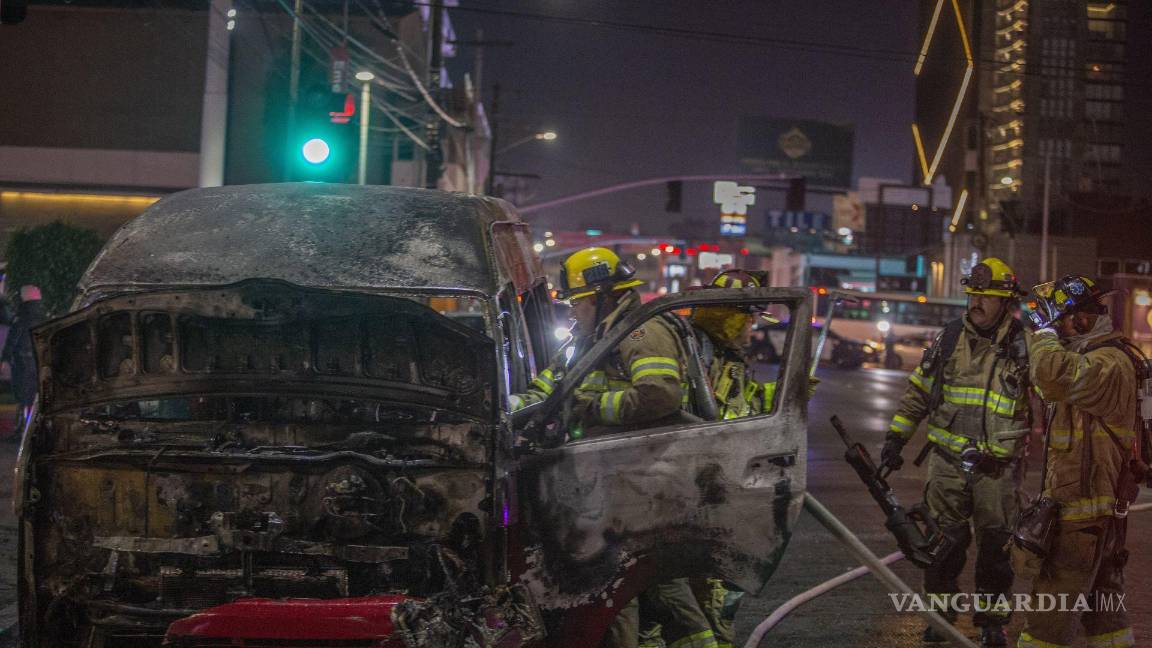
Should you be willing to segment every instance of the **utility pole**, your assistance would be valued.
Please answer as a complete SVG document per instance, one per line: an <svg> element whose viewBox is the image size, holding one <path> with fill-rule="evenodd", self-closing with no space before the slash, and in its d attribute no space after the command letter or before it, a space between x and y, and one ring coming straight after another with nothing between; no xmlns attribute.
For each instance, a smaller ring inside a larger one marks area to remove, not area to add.
<svg viewBox="0 0 1152 648"><path fill-rule="evenodd" d="M477 101L483 102L483 72L485 47L508 47L514 45L513 41L501 40L485 40L483 30L477 28L475 40L469 41L456 39L453 44L459 46L475 47L474 70L474 86L476 90ZM492 195L494 185L493 184L495 149L496 116L498 111L498 102L499 84L494 84L491 108L488 112L490 134L489 171L485 181L484 194Z"/></svg>
<svg viewBox="0 0 1152 648"><path fill-rule="evenodd" d="M283 177L285 181L290 181L293 158L292 144L295 138L296 116L299 91L300 73L301 39L302 0L295 0L294 4L290 61L289 90L289 101L287 123L287 130L285 138L284 172Z"/></svg>
<svg viewBox="0 0 1152 648"><path fill-rule="evenodd" d="M488 174L486 180L485 195L493 196L495 185L494 179L496 174L495 164L497 143L497 118L499 107L500 86L497 82L493 87L492 98L490 122L490 144L488 164Z"/></svg>
<svg viewBox="0 0 1152 648"><path fill-rule="evenodd" d="M227 23L235 18L236 13L232 6L232 0L212 0L209 13L207 42L199 160L199 187L223 186L225 161L231 31Z"/></svg>
<svg viewBox="0 0 1152 648"><path fill-rule="evenodd" d="M359 72L356 78L362 82L360 109L358 162L357 173L359 185L366 185L367 160L370 122L371 98L371 84L374 76L369 72Z"/></svg>
<svg viewBox="0 0 1152 648"><path fill-rule="evenodd" d="M1049 237L1050 199L1050 181L1051 159L1051 150L1045 156L1043 200L1042 205L1042 222L1040 268L1040 274L1039 281L1043 282L1048 280L1048 259Z"/></svg>
<svg viewBox="0 0 1152 648"><path fill-rule="evenodd" d="M441 103L441 71L443 64L443 5L441 0L432 0L430 6L430 46L428 78L429 93L437 103ZM426 127L426 141L429 147L426 156L425 188L437 189L442 163L442 155L440 143L440 119L434 110L429 109Z"/></svg>

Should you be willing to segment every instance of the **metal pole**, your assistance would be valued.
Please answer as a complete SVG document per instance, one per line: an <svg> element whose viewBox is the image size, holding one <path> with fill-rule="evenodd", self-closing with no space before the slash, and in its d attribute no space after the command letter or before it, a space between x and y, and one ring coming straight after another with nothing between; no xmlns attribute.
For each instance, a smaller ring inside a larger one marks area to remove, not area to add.
<svg viewBox="0 0 1152 648"><path fill-rule="evenodd" d="M226 27L232 7L232 0L212 0L208 18L208 27L204 91L203 95L199 163L199 187L222 186L224 179L224 167L225 163L231 31Z"/></svg>
<svg viewBox="0 0 1152 648"><path fill-rule="evenodd" d="M822 329L818 337L818 341L815 348L815 354L809 370L809 378L814 377L821 358L822 352L828 337L832 320L837 302L837 298L830 293L828 296L829 300ZM813 300L818 303L818 296L813 293Z"/></svg>
<svg viewBox="0 0 1152 648"><path fill-rule="evenodd" d="M429 93L438 103L441 99L441 70L443 63L443 15L444 9L441 0L432 0L430 6L430 44L428 77ZM430 108L426 128L426 140L429 148L426 154L425 188L437 189L441 169L440 128L440 117Z"/></svg>
<svg viewBox="0 0 1152 648"><path fill-rule="evenodd" d="M486 180L485 194L490 196L494 193L496 169L495 168L497 139L497 119L499 107L500 87L499 82L493 86L490 122L490 144L488 164L488 174Z"/></svg>
<svg viewBox="0 0 1152 648"><path fill-rule="evenodd" d="M1049 151L1045 156L1043 197L1042 208L1041 256L1040 263L1040 274L1039 281L1043 282L1049 280L1048 264L1049 228L1050 206L1050 184L1051 152Z"/></svg>
<svg viewBox="0 0 1152 648"><path fill-rule="evenodd" d="M360 108L359 146L358 165L358 185L366 185L367 157L369 132L371 101L370 95L371 81L365 81L362 85Z"/></svg>
<svg viewBox="0 0 1152 648"><path fill-rule="evenodd" d="M905 583L846 527L808 492L804 500L804 507L814 517L835 537L843 543L881 582L899 593L914 594L913 590ZM973 642L936 612L926 611L920 613L932 626L949 638L954 645L963 646L967 648L977 648Z"/></svg>
<svg viewBox="0 0 1152 648"><path fill-rule="evenodd" d="M289 97L283 177L285 181L289 181L293 178L291 172L293 160L292 144L294 143L295 135L297 106L299 94L301 43L301 31L300 22L302 18L302 0L295 0L291 41L289 88Z"/></svg>
<svg viewBox="0 0 1152 648"><path fill-rule="evenodd" d="M728 174L724 175L672 175L622 183L570 195L540 203L536 203L519 208L520 215L527 214L562 205L595 197L647 186L660 185L673 181L695 182L724 180L731 181L747 181L751 182L780 180L780 177L766 174L755 175L747 174ZM811 186L808 191L813 192Z"/></svg>
<svg viewBox="0 0 1152 648"><path fill-rule="evenodd" d="M482 28L476 28L476 40L480 45L477 46L475 52L473 79L476 92L476 102L482 102L483 98L483 72L485 47Z"/></svg>

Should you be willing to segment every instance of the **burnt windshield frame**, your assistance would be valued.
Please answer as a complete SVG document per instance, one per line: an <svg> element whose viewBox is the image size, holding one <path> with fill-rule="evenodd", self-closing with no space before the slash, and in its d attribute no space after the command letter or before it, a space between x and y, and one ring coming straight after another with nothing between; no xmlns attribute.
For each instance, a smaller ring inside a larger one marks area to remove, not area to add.
<svg viewBox="0 0 1152 648"><path fill-rule="evenodd" d="M120 295L44 325L36 333L41 361L54 369L44 378L44 412L60 411L104 402L148 399L226 391L313 394L329 398L404 400L410 392L412 403L484 418L495 417L496 367L495 343L491 336L426 306L435 299L466 300L464 311L485 307L485 297L456 291L390 294L304 289L277 282L254 280L221 288ZM110 355L97 348L111 339L125 348ZM350 347L330 358L323 351L339 347L342 340L351 340ZM377 356L400 363L391 370L376 362ZM198 347L209 356L188 362ZM335 332L339 340L325 338ZM375 329L380 335L365 335Z"/></svg>
<svg viewBox="0 0 1152 648"><path fill-rule="evenodd" d="M333 397L313 397L291 394L202 394L117 401L83 407L79 413L80 419L100 421L175 423L285 424L290 425L362 426L407 424L418 425L475 422L474 417L454 416L432 407L396 402Z"/></svg>

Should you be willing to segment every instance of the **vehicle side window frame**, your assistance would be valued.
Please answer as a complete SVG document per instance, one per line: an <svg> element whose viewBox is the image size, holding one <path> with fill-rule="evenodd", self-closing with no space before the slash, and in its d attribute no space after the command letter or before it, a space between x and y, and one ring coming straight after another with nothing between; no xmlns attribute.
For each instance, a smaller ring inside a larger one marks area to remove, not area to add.
<svg viewBox="0 0 1152 648"><path fill-rule="evenodd" d="M647 319L652 319L664 313L698 305L733 303L738 304L772 303L789 304L790 323L783 348L791 350L783 355L777 375L777 386L771 405L767 411L752 418L776 416L783 411L781 396L784 389L795 389L799 374L790 368L793 362L810 362L811 349L803 349L803 355L793 349L793 339L797 337L800 324L796 317L807 321L811 316L811 300L807 294L793 289L765 288L761 289L726 289L702 292L695 296L679 295L660 298L642 308L657 307L656 313ZM608 346L614 348L635 326L622 326L611 329L604 338L569 370L567 376L533 416L530 425L540 425L558 410L564 399L568 397L584 377L594 369L596 361L601 360L609 354ZM618 438L631 435L625 431L600 437L596 437L574 442L583 444L606 438ZM750 295L764 292L776 293L774 297L755 299ZM690 423L689 427L723 422L724 421L702 421ZM636 429L636 434L645 434L654 427ZM803 388L806 395L807 385L806 379Z"/></svg>
<svg viewBox="0 0 1152 648"><path fill-rule="evenodd" d="M546 363L555 355L559 348L559 343L553 335L553 329L556 323L554 315L552 298L546 282L541 281L532 289L522 295L523 312L529 343L536 361L536 371L541 370Z"/></svg>
<svg viewBox="0 0 1152 648"><path fill-rule="evenodd" d="M536 366L519 298L512 284L508 284L497 296L497 311L496 323L500 331L500 339L501 354L504 358L508 374L507 386L510 393L520 393L526 391L530 382L536 373Z"/></svg>

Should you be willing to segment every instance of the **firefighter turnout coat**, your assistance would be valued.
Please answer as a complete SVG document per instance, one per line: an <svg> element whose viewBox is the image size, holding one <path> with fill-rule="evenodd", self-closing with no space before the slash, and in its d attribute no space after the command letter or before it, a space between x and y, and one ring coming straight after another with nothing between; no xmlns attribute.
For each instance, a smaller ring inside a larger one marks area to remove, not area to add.
<svg viewBox="0 0 1152 648"><path fill-rule="evenodd" d="M714 341L702 330L697 336L701 343L701 355L708 372L709 384L715 396L718 408L718 413L721 419L740 418L764 413L770 410L774 398L776 382L761 383L754 380L744 355L739 351Z"/></svg>
<svg viewBox="0 0 1152 648"><path fill-rule="evenodd" d="M1051 422L1048 427L1048 462L1043 493L1060 503L1060 519L1069 522L1083 522L1112 516L1116 501L1115 494L1117 482L1129 456L1121 453L1118 444L1130 449L1136 440L1137 400L1136 372L1131 358L1121 350L1108 344L1123 339L1121 334L1113 332L1091 341L1084 352L1066 349L1052 331L1027 335L1033 382L1043 399L1051 405ZM1111 430L1120 443L1115 442L1107 430Z"/></svg>
<svg viewBox="0 0 1152 648"><path fill-rule="evenodd" d="M1011 459L1021 453L1030 429L1026 367L1022 359L1013 357L1010 347L1015 335L1021 335L1019 324L1009 317L997 328L992 339L980 335L964 315L963 324L950 357L940 357L941 344L946 332L939 336L923 362L909 377L910 383L890 424L889 430L909 440L921 421L927 420L928 439L947 454L958 458L964 448L974 446L1001 460Z"/></svg>
<svg viewBox="0 0 1152 648"><path fill-rule="evenodd" d="M647 424L677 415L687 403L684 354L683 347L672 324L661 317L656 317L630 333L605 359L597 369L589 373L577 389L573 412L584 429ZM557 376L562 375L568 359L560 353L534 380L528 392L513 396L511 404L514 410L545 399L554 389ZM636 292L629 292L620 301L617 306L602 322L597 330L597 340L641 303Z"/></svg>
<svg viewBox="0 0 1152 648"><path fill-rule="evenodd" d="M1094 596L1090 609L1081 613L1029 611L1017 643L1018 648L1061 648L1073 645L1081 625L1088 646L1119 648L1136 645L1125 609L1115 603L1123 598L1124 582L1126 518L1116 516L1118 483L1132 454L1136 437L1137 405L1137 374L1132 358L1111 344L1123 338L1112 331L1075 345L1064 345L1051 330L1027 335L1033 383L1048 404L1048 457L1042 494L1059 502L1059 515L1049 552L1042 560L1032 584L1032 594L1074 599L1079 595Z"/></svg>

